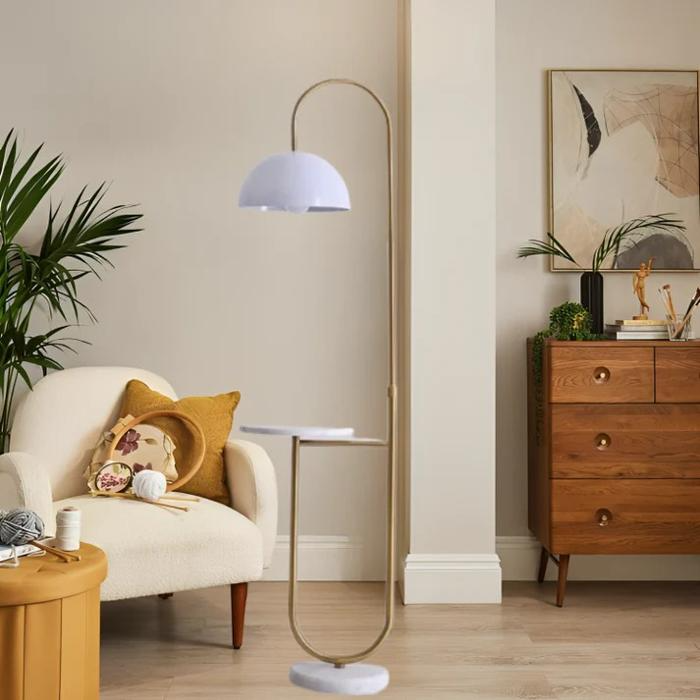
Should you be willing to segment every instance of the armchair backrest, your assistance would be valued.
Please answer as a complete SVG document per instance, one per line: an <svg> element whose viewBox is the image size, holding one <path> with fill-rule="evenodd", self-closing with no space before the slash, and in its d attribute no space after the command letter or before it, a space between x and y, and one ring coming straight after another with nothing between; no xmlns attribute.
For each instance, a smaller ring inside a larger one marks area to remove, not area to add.
<svg viewBox="0 0 700 700"><path fill-rule="evenodd" d="M10 444L11 451L27 452L38 458L48 471L55 501L87 492L86 482L82 475L101 434L114 425L126 384L130 379L139 379L155 390L172 398L176 398L173 388L161 377L145 370L121 367L82 367L55 372L41 379L23 399L14 418Z"/></svg>

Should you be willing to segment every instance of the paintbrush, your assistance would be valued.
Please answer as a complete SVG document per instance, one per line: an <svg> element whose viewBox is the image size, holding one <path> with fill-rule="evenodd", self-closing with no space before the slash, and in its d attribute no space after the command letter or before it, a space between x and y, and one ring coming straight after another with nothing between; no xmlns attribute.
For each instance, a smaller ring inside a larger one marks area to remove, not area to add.
<svg viewBox="0 0 700 700"><path fill-rule="evenodd" d="M657 290L662 299L667 315L674 324L675 326L675 314L669 301L669 290L666 289L667 285Z"/></svg>
<svg viewBox="0 0 700 700"><path fill-rule="evenodd" d="M672 298L671 292L671 288L670 284L665 284L662 288L665 292L668 301L668 305L670 310L671 316L675 322L676 314Z"/></svg>
<svg viewBox="0 0 700 700"><path fill-rule="evenodd" d="M692 314L693 309L700 301L700 286L696 291L687 308L686 313L682 321L676 329L673 337L676 339L680 336L685 326L688 322Z"/></svg>
<svg viewBox="0 0 700 700"><path fill-rule="evenodd" d="M693 297L690 301L687 308L686 313L686 317L688 313L690 313L693 307L697 302L700 298L700 287L698 287Z"/></svg>

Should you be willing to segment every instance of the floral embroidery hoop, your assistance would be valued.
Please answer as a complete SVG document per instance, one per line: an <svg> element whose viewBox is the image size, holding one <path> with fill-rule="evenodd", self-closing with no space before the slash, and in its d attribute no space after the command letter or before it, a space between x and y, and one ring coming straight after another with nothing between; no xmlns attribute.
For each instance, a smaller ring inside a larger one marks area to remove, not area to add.
<svg viewBox="0 0 700 700"><path fill-rule="evenodd" d="M197 439L198 449L195 456L191 461L190 469L182 475L178 474L178 479L168 484L166 490L170 492L182 487L196 474L203 462L206 446L205 436L199 424L192 418L186 414L179 411L163 409L151 411L122 424L119 430L114 431L114 436L108 450L107 462L114 461L114 453L122 437L130 430L141 424L147 424L152 418L165 417L176 418L187 425L192 431Z"/></svg>

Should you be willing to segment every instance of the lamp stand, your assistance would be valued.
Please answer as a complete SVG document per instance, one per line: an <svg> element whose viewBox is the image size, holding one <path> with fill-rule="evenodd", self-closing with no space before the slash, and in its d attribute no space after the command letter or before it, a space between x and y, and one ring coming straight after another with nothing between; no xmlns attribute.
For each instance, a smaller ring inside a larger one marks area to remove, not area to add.
<svg viewBox="0 0 700 700"><path fill-rule="evenodd" d="M397 403L397 328L396 259L394 227L394 213L393 135L390 113L378 95L365 85L350 79L332 78L315 83L302 93L294 106L291 119L291 145L294 152L297 148L297 115L300 105L309 94L326 85L347 85L361 89L371 97L380 109L385 119L387 142L386 154L388 211L389 340L388 433L386 441L349 439L330 440L326 439L317 440L294 436L292 440L292 474L289 593L288 609L290 626L295 639L304 650L320 661L299 663L291 667L289 677L291 682L307 689L324 692L354 695L367 695L381 692L389 684L389 672L380 666L358 663L374 652L387 637L393 625L395 576L395 530ZM385 621L382 631L372 644L362 651L340 655L326 654L314 648L307 640L299 628L296 611L297 591L299 479L301 447L306 445L383 446L388 447L385 604Z"/></svg>

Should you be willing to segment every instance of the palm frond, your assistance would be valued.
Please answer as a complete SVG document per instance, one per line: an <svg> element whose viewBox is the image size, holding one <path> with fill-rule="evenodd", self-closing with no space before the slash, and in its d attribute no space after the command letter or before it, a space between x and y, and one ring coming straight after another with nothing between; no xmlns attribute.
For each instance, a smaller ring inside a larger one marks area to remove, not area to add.
<svg viewBox="0 0 700 700"><path fill-rule="evenodd" d="M104 183L90 192L86 187L80 191L63 218L59 220L62 205L50 203L47 222L39 252L32 253L15 240L29 218L35 213L63 172L64 166L61 156L57 156L35 168L42 146L35 149L22 161L14 131L10 131L0 147L0 452L7 448L12 405L18 381L32 388L32 368L43 373L63 368L57 354L76 351L76 346L87 341L65 335L66 331L80 322L81 316L95 322L95 315L79 297L78 282L91 274L99 277L101 267L112 266L109 256L111 252L125 246L124 237L140 230L136 224L142 216L124 205L102 206L107 190ZM59 317L62 323L43 332L36 332L36 323L32 323L37 308L46 308L50 319Z"/></svg>
<svg viewBox="0 0 700 700"><path fill-rule="evenodd" d="M537 255L548 255L556 257L561 257L578 266L578 264L566 248L557 240L553 234L547 233L547 241L543 241L536 239L530 239L527 245L521 247L518 251L517 257L522 258Z"/></svg>
<svg viewBox="0 0 700 700"><path fill-rule="evenodd" d="M683 232L686 228L682 220L672 213L664 213L645 216L631 219L607 231L598 247L593 254L591 262L591 270L595 272L599 271L606 260L611 254L618 255L620 247L624 240L647 233L649 229L671 232Z"/></svg>

